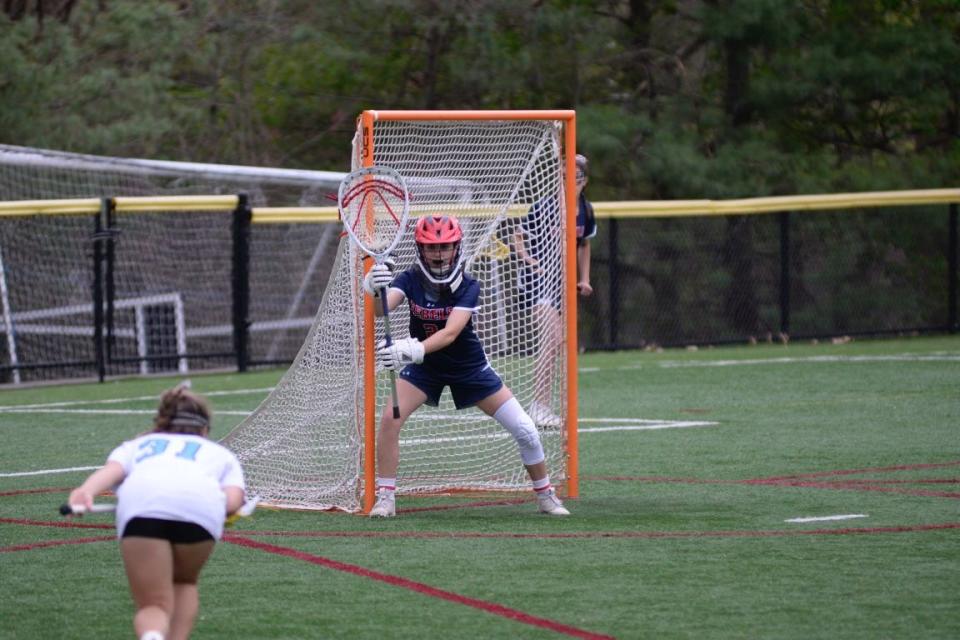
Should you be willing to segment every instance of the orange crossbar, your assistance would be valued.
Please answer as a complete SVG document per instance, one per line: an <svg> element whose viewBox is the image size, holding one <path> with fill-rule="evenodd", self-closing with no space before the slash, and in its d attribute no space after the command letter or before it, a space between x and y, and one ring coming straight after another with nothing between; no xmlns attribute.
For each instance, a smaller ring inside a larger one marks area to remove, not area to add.
<svg viewBox="0 0 960 640"><path fill-rule="evenodd" d="M409 120L419 121L428 120L562 120L568 123L575 121L575 110L438 110L434 111L384 110L368 110L363 112L365 117L369 113L374 121Z"/></svg>
<svg viewBox="0 0 960 640"><path fill-rule="evenodd" d="M567 471L566 496L579 497L578 416L578 374L577 299L576 283L577 279L576 224L577 204L575 183L576 125L576 110L364 110L360 117L362 131L361 163L365 167L374 165L373 129L375 121L489 120L559 120L564 122L565 182L567 222L566 229L566 268L568 276L564 289L566 298L567 320L565 328L567 365L567 436L566 441ZM364 340L365 358L364 381L365 387L364 410L364 432L365 436L363 513L368 513L375 503L375 484L376 394L373 353L373 327L374 318L372 302L367 296L364 309L367 329Z"/></svg>

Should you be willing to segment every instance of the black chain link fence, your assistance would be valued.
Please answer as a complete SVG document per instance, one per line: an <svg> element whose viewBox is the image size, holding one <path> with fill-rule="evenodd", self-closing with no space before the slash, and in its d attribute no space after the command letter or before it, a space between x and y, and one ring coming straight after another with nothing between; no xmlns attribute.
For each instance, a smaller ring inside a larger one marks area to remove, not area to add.
<svg viewBox="0 0 960 640"><path fill-rule="evenodd" d="M893 208L678 218L603 218L598 214L599 232L592 242L592 297L579 299L580 347L589 350L778 341L860 335L956 332L958 328L957 204Z"/></svg>
<svg viewBox="0 0 960 640"><path fill-rule="evenodd" d="M660 218L598 216L599 232L592 242L592 297L579 299L580 348L590 350L765 342L864 335L958 332L957 204L833 211ZM7 315L0 347L0 383L90 375L99 343L109 346L101 376L176 368L175 302L182 302L184 315L189 321L184 339L191 368L277 364L294 359L325 287L338 236L336 225L254 225L250 232L250 263L239 267L246 276L231 288L237 240L231 240L227 214L123 216L118 237L114 314L91 319L90 293L93 276L89 219L39 217L7 220L2 226L4 307L33 310ZM246 291L248 306L230 315L236 291ZM200 243L182 247L166 258L157 252L175 241ZM10 334L16 335L21 365L12 364ZM40 251L57 247L49 258Z"/></svg>

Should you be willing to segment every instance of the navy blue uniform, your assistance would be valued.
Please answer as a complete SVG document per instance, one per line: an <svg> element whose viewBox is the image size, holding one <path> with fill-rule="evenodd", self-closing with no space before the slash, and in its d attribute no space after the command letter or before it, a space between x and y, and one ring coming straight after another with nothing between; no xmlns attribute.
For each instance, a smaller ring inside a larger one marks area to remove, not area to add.
<svg viewBox="0 0 960 640"><path fill-rule="evenodd" d="M559 200L555 197L548 197L536 203L521 221L521 230L525 237L525 248L529 256L536 260L539 273L535 273L531 267L527 265L520 282L522 289L526 292L527 302L531 304L541 303L550 304L559 310L561 305L563 283L560 246L563 242L560 232L560 213ZM593 206L581 191L578 200L578 208L576 220L576 231L577 245L581 246L597 234L597 230Z"/></svg>
<svg viewBox="0 0 960 640"><path fill-rule="evenodd" d="M472 317L453 342L443 349L425 355L423 363L407 365L398 375L426 393L428 405L437 406L444 387L449 385L457 409L466 408L498 391L502 386L502 381L489 364L481 343L475 332ZM445 326L453 309L464 309L474 313L479 309L480 286L478 281L464 273L460 284L454 292L446 288L439 294L433 285L426 285L418 267L415 266L399 274L390 286L403 292L409 305L410 317L409 334L422 342Z"/></svg>
<svg viewBox="0 0 960 640"><path fill-rule="evenodd" d="M527 214L521 221L521 229L526 237L526 249L528 254L539 261L544 258L545 242L562 241L559 236L560 222L559 218L560 214L559 202L556 197L549 197L535 203ZM577 246L581 245L597 234L597 228L593 206L582 192L578 198L578 210L576 220L576 230ZM550 234L544 233L547 229L555 230L556 238L548 240Z"/></svg>

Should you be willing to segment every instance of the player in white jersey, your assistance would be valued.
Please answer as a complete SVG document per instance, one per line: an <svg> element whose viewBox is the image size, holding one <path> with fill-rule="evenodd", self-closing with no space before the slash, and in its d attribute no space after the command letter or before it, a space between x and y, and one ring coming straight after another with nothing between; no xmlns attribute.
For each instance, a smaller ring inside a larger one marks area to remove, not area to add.
<svg viewBox="0 0 960 640"><path fill-rule="evenodd" d="M199 608L198 582L199 574L221 536L225 518L243 506L245 490L244 476L239 461L228 449L209 439L211 412L207 401L182 385L163 393L152 430L120 445L109 455L106 465L89 476L85 482L70 494L69 504L91 508L95 495L112 488L117 496L117 531L130 589L137 609L132 623L140 640L181 640L189 637Z"/></svg>
<svg viewBox="0 0 960 640"><path fill-rule="evenodd" d="M381 345L377 355L385 368L399 370L397 389L400 417L394 419L391 408L384 409L377 438L377 474L378 500L369 514L374 517L392 517L396 514L395 499L396 481L399 462L399 434L406 419L424 403L436 407L445 388L449 387L457 410L475 406L496 420L514 437L542 513L559 516L570 515L551 485L540 437L534 423L488 362L481 342L474 330L472 319L479 307L480 283L464 271L462 256L462 230L455 216L430 215L420 218L414 229L418 264L394 277L386 263L373 266L364 280L364 289L373 297L387 287L387 304L390 311L406 300L410 310L410 337L395 341L391 346ZM376 305L375 315L382 316L381 305Z"/></svg>

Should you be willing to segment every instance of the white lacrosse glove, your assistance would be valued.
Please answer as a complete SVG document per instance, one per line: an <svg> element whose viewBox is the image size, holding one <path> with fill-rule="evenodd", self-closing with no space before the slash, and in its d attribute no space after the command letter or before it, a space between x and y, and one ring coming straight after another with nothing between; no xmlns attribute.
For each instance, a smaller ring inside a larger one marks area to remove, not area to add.
<svg viewBox="0 0 960 640"><path fill-rule="evenodd" d="M366 293L373 297L378 297L381 289L389 286L393 279L393 271L396 263L391 259L387 259L382 263L374 265L367 274L363 281L363 288Z"/></svg>
<svg viewBox="0 0 960 640"><path fill-rule="evenodd" d="M424 358L424 346L420 341L412 337L394 341L390 346L386 346L386 340L381 340L378 345L377 356L384 368L391 370L398 370L411 363L416 364L422 363Z"/></svg>

